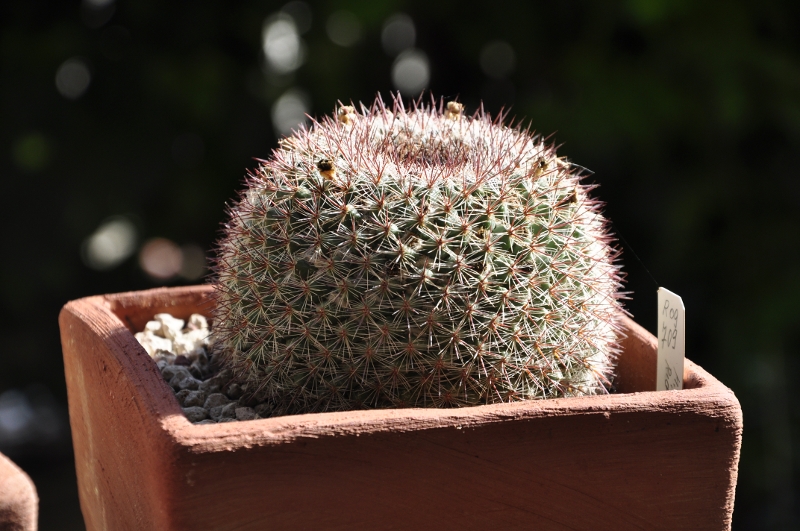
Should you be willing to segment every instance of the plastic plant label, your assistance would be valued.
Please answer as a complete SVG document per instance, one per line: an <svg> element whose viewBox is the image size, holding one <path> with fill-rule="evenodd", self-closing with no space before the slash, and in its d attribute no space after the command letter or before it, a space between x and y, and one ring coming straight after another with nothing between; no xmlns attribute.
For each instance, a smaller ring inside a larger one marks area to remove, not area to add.
<svg viewBox="0 0 800 531"><path fill-rule="evenodd" d="M656 390L663 390L682 389L683 381L683 372L685 353L685 309L681 297L660 286L658 290L658 356Z"/></svg>

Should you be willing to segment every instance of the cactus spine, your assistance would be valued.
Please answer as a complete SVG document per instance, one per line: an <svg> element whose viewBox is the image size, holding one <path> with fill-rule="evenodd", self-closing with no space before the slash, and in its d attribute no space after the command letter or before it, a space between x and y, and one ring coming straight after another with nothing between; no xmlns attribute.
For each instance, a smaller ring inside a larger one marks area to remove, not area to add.
<svg viewBox="0 0 800 531"><path fill-rule="evenodd" d="M339 107L336 117L327 117L281 141L273 156L247 178L246 189L231 210L216 256L217 305L213 330L217 343L228 350L228 361L256 395L272 401L278 414L380 407L448 407L607 392L617 343L620 277L614 251L596 200L590 198L577 169L556 155L555 148L520 128L507 127L481 113L467 118L460 104L418 105L408 111L398 100L390 111L379 98L370 108Z"/></svg>

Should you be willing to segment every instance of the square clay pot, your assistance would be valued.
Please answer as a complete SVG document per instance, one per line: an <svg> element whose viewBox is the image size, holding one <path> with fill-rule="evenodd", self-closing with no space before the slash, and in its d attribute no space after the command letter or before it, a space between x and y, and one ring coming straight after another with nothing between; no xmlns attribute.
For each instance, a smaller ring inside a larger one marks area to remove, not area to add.
<svg viewBox="0 0 800 531"><path fill-rule="evenodd" d="M396 409L308 414L211 425L191 425L155 364L133 336L156 313L169 312L183 319L196 312L210 315L211 287L161 289L86 298L68 303L59 315L81 504L88 530L132 530L395 529L676 530L701 529L718 531L730 528L742 430L741 409L734 393L690 360L685 363L684 390L655 392L656 338L629 319L620 362L617 394L448 409Z"/></svg>

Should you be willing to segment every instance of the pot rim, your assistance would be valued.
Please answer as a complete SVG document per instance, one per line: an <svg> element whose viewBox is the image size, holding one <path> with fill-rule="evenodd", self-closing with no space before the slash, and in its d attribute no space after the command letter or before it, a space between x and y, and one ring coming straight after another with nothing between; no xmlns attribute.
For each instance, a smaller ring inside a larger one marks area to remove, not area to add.
<svg viewBox="0 0 800 531"><path fill-rule="evenodd" d="M283 444L305 438L356 436L440 428L472 429L499 422L526 421L559 416L596 415L610 416L635 412L654 412L688 414L698 411L698 404L713 403L723 416L740 416L728 420L741 423L740 405L733 392L696 364L686 358L684 366L684 390L644 391L645 387L655 388L656 338L626 315L620 321L626 337L621 341L621 360L629 359L619 367L631 374L624 391L612 394L526 401L473 406L451 409L422 408L357 410L300 414L219 424L195 425L186 418L171 389L161 376L154 362L133 335L133 330L144 328L143 311L147 310L147 320L157 313L168 312L182 318L192 313L209 313L213 306L213 285L196 286L161 288L87 297L69 302L62 311L62 327L66 313L74 314L103 339L116 359L108 360L131 377L141 396L135 398L153 414L160 427L175 443L192 448L192 452L206 452L256 446ZM638 358L630 359L633 351Z"/></svg>

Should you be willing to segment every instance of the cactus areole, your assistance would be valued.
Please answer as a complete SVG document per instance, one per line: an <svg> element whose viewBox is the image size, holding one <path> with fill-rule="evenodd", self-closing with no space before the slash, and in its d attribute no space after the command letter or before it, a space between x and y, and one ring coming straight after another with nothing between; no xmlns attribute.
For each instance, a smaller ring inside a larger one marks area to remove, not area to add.
<svg viewBox="0 0 800 531"><path fill-rule="evenodd" d="M617 255L598 202L587 195L590 187L581 183L581 170L556 154L555 146L519 127L509 127L481 112L468 117L456 101L405 108L397 99L389 110L379 98L371 107L341 106L334 117L326 117L282 140L270 159L249 175L239 200L231 207L215 260L217 306L214 317L214 339L227 353L227 361L258 397L272 401L278 414L384 407L451 407L609 392L617 347L620 277Z"/></svg>

